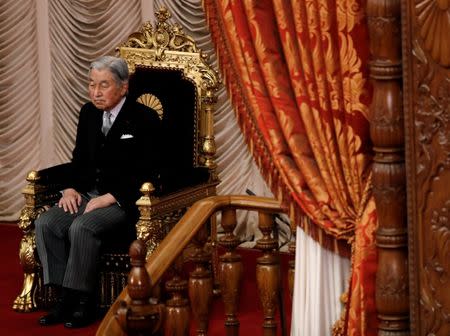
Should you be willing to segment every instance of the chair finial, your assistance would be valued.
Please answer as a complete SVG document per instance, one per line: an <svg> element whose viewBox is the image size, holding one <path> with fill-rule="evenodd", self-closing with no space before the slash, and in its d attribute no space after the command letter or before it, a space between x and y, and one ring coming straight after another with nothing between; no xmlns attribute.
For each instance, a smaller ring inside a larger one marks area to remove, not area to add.
<svg viewBox="0 0 450 336"><path fill-rule="evenodd" d="M156 13L155 11L155 16L160 24L164 24L171 16L171 15L168 11L166 7L162 6Z"/></svg>

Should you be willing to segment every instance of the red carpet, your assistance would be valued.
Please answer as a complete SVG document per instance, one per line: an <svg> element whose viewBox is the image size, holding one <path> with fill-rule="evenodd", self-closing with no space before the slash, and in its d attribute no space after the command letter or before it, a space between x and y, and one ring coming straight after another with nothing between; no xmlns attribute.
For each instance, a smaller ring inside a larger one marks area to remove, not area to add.
<svg viewBox="0 0 450 336"><path fill-rule="evenodd" d="M30 313L17 313L12 310L12 303L20 291L23 279L23 274L18 255L19 244L21 237L21 230L14 224L0 224L0 235L1 239L0 250L0 263L1 267L0 280L0 335L19 336L29 335L36 336L87 336L94 335L100 321L86 328L70 330L65 328L61 325L49 327L41 327L36 320L45 312L41 311ZM261 254L252 250L241 250L245 268L245 279L242 290L239 317L241 335L262 335L262 312L256 295L255 268L255 258ZM209 335L225 335L223 305L220 299L216 299L212 311L212 317L210 321ZM287 328L286 335L289 335L291 304L287 294L287 283L284 279L286 319ZM282 272L286 275L287 265L287 255L282 255ZM281 327L278 323L278 335L281 335Z"/></svg>

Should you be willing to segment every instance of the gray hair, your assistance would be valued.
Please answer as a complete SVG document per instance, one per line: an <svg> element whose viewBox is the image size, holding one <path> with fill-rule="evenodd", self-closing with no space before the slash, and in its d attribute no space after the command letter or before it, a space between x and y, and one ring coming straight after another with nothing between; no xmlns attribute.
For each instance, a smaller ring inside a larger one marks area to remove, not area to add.
<svg viewBox="0 0 450 336"><path fill-rule="evenodd" d="M106 70L110 71L117 85L120 86L127 83L129 78L129 73L127 64L125 60L121 58L112 56L101 56L95 60L90 64L89 73L90 73L92 69L99 70Z"/></svg>

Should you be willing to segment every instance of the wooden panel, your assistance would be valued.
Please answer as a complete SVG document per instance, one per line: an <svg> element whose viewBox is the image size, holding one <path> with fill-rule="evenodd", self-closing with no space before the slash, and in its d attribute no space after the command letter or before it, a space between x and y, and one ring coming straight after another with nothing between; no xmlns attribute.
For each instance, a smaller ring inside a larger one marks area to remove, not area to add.
<svg viewBox="0 0 450 336"><path fill-rule="evenodd" d="M410 1L402 0L403 26L404 80L405 139L407 172L409 251L411 330L413 335L450 335L450 0L420 0Z"/></svg>

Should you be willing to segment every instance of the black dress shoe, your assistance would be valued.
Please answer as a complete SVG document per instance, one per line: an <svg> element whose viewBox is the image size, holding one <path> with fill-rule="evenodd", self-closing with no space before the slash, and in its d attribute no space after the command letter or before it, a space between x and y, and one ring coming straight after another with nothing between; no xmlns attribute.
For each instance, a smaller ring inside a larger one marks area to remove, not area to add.
<svg viewBox="0 0 450 336"><path fill-rule="evenodd" d="M56 301L55 305L51 308L47 314L39 318L39 324L43 326L48 326L57 324L66 321L71 312L71 297L70 290L66 288L59 287L55 287L56 295Z"/></svg>
<svg viewBox="0 0 450 336"><path fill-rule="evenodd" d="M43 326L48 326L57 324L62 323L67 320L70 313L70 303L69 292L63 289L61 293L58 296L55 304L50 310L47 314L39 318L39 324Z"/></svg>
<svg viewBox="0 0 450 336"><path fill-rule="evenodd" d="M51 312L39 318L39 324L43 326L48 326L57 324L62 323L65 321L64 316L58 313Z"/></svg>
<svg viewBox="0 0 450 336"><path fill-rule="evenodd" d="M95 316L92 314L87 314L83 312L77 311L63 324L67 328L80 328L85 327L89 325L95 321Z"/></svg>
<svg viewBox="0 0 450 336"><path fill-rule="evenodd" d="M94 322L96 318L95 313L95 305L89 294L81 292L77 292L78 299L74 300L76 305L71 315L63 325L67 328L81 328L86 326Z"/></svg>

